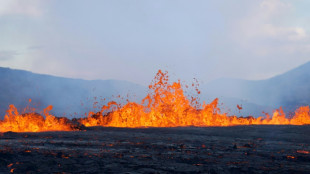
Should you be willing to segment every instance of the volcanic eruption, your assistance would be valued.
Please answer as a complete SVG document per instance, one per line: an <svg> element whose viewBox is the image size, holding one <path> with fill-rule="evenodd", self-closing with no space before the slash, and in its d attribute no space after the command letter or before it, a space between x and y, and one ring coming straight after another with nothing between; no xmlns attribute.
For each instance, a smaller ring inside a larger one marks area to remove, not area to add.
<svg viewBox="0 0 310 174"><path fill-rule="evenodd" d="M66 118L58 118L48 113L53 107L49 106L40 114L31 112L20 114L14 106L10 105L4 120L0 120L0 131L29 132L56 131L68 131L79 130L76 126L77 122L87 127L95 126L114 127L128 127L132 128L145 127L181 127L194 126L198 127L215 126L255 125L301 125L310 124L310 117L309 106L305 106L299 107L291 118L287 118L281 107L275 111L271 116L268 115L255 118L251 116L245 117L230 116L226 113L222 113L218 105L218 98L214 99L211 103L207 104L204 102L200 105L198 97L187 97L184 93L183 86L179 80L176 82L170 82L168 72L159 70L156 75L153 81L149 86L149 91L146 97L139 103L129 101L123 105L114 101L107 102L107 105L102 106L101 111L96 113L90 112L88 117L84 118L74 119L76 123ZM201 94L197 87L195 87L197 94Z"/></svg>

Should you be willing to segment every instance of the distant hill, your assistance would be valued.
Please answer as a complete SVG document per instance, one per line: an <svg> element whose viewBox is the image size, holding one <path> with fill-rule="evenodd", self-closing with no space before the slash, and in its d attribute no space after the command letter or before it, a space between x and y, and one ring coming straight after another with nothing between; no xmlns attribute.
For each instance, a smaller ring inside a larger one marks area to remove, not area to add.
<svg viewBox="0 0 310 174"><path fill-rule="evenodd" d="M3 116L8 108L9 104L13 104L19 108L25 108L28 104L28 99L32 99L32 104L41 109L49 105L54 105L53 113L58 116L77 117L81 116L74 113L82 114L91 110L93 110L93 103L96 101L102 104L107 103L103 99L111 100L115 99L121 101L115 97L119 95L125 98L123 101L128 98L135 101L142 99L146 94L146 87L126 81L112 80L86 80L65 78L46 75L37 74L21 70L15 70L8 68L0 68L0 116Z"/></svg>
<svg viewBox="0 0 310 174"><path fill-rule="evenodd" d="M202 87L202 91L205 91L207 96L212 97L218 96L220 99L223 98L223 100L230 99L235 99L230 104L236 105L238 102L251 103L266 109L267 111L272 108L274 109L283 106L285 111L294 111L297 107L310 104L310 62L307 63L285 73L266 80L256 80L258 81L235 79L219 79L211 82L207 84ZM244 109L248 109L245 106Z"/></svg>
<svg viewBox="0 0 310 174"><path fill-rule="evenodd" d="M32 99L31 104L40 109L44 108L49 105L55 106L52 113L58 116L66 116L70 118L84 116L83 114L93 110L93 103L97 101L100 106L111 100L117 100L124 103L126 99L140 102L142 98L146 96L147 88L143 86L126 81L112 80L86 80L65 78L46 75L36 74L26 71L0 67L0 117L4 116L5 112L8 108L9 104L13 104L18 108L25 108L28 104L28 99ZM200 87L203 95L200 95L201 101L211 102L215 98L219 98L220 106L223 112L227 112L229 114L233 114L247 116L249 115L258 116L264 115L262 111L269 113L283 105L285 112L294 111L297 107L310 104L310 62L282 74L266 80L259 80L255 81L236 79L218 79ZM111 96L118 96L119 95L125 98L122 100ZM237 104L244 108L240 111L237 108Z"/></svg>

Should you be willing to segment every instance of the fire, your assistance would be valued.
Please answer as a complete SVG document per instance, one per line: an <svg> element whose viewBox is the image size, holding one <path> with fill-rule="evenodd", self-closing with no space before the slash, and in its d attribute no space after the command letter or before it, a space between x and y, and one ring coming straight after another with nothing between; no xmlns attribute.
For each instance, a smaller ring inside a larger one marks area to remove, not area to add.
<svg viewBox="0 0 310 174"><path fill-rule="evenodd" d="M310 117L309 106L304 106L297 109L294 116L291 119L287 118L281 108L275 111L272 116L260 117L256 118L252 117L245 117L229 116L225 113L221 113L218 107L218 98L208 104L203 103L201 108L197 98L193 97L189 100L184 94L180 81L171 83L169 83L168 73L159 70L153 82L149 87L150 93L142 100L141 104L132 102L129 102L123 106L113 101L102 107L101 111L95 114L90 112L89 117L80 119L79 122L87 126L100 126L123 127L167 127L190 126L223 126L246 125L259 125L263 124L282 125L299 125L310 124ZM198 95L200 92L198 89L197 91Z"/></svg>
<svg viewBox="0 0 310 174"><path fill-rule="evenodd" d="M20 114L14 105L10 105L6 115L5 114L4 120L0 120L0 132L8 131L21 132L32 132L53 131L69 131L73 130L72 126L68 123L69 120L65 118L58 118L50 114L49 113L53 106L49 106L43 110L44 116L46 117L44 117L39 114L34 112L32 113Z"/></svg>
<svg viewBox="0 0 310 174"><path fill-rule="evenodd" d="M306 154L310 154L310 152L305 150L297 150L297 153Z"/></svg>
<svg viewBox="0 0 310 174"><path fill-rule="evenodd" d="M198 97L186 97L183 90L180 80L176 82L170 83L168 73L159 70L149 88L149 93L140 103L128 102L123 106L116 102L112 101L102 107L100 112L96 113L90 112L88 117L78 119L79 123L87 127L92 126L121 127L129 127L133 128L140 127L162 127L197 126L201 127L210 126L224 126L273 124L274 125L299 125L310 124L310 117L309 106L304 106L299 108L295 111L295 115L291 118L287 118L281 108L275 111L272 116L268 115L256 118L250 116L246 117L229 116L225 113L221 113L218 104L218 98L214 99L211 103L207 104L204 102L200 105ZM35 109L25 114L20 114L14 105L10 105L4 120L0 120L0 132L10 131L19 132L65 131L71 131L77 129L73 122L66 118L58 118L48 113L53 107L48 105L41 115L35 112ZM195 90L197 95L201 93L196 86ZM241 110L242 106L237 105L238 109Z"/></svg>

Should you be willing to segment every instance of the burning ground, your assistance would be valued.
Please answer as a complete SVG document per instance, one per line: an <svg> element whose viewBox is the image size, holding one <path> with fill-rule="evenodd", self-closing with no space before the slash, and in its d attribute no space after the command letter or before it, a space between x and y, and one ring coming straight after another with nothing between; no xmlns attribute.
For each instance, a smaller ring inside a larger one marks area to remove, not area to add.
<svg viewBox="0 0 310 174"><path fill-rule="evenodd" d="M175 128L154 128L144 129L96 127L88 128L84 131L25 133L6 132L1 134L0 145L0 172L7 173L11 172L18 173L89 173L95 173L99 172L110 173L191 173L296 173L306 173L310 171L310 148L309 126L271 125L257 125L255 126L213 127L201 128L197 127Z"/></svg>
<svg viewBox="0 0 310 174"><path fill-rule="evenodd" d="M198 85L192 84L197 94L196 96L185 96L180 81L176 82L170 83L168 73L159 70L153 81L149 87L149 92L145 98L139 103L127 101L127 104L123 105L111 100L107 105L102 106L100 111L96 113L90 112L89 117L70 120L66 118L58 118L48 113L53 107L49 106L40 114L36 113L34 109L24 109L30 111L21 115L14 106L10 105L9 109L3 120L0 121L0 131L29 132L56 131L67 131L79 129L75 126L77 125L89 127L94 126L117 127L129 127L133 128L142 127L180 127L195 126L199 127L214 126L254 125L301 125L310 124L310 117L309 106L302 106L296 110L294 115L289 118L285 115L281 108L275 111L272 116L268 115L256 118L250 116L246 117L228 116L228 113L221 113L218 104L218 98L208 104L204 102L200 105L198 96L200 92L198 89ZM238 109L243 109L239 105Z"/></svg>
<svg viewBox="0 0 310 174"><path fill-rule="evenodd" d="M85 173L95 173L101 171L118 173L132 171L143 173L195 172L210 173L266 173L270 172L299 173L310 171L309 136L308 136L310 120L309 106L302 106L296 110L294 114L288 117L280 108L271 115L267 115L256 118L250 116L244 117L230 116L226 113L221 113L218 104L218 98L208 104L199 102L199 95L198 84L192 84L196 92L195 96L185 96L183 89L189 87L182 85L179 81L171 83L167 72L158 71L154 80L149 87L149 94L139 103L128 101L123 105L111 100L107 105L102 106L100 112L90 112L88 117L69 119L65 117L56 117L51 114L52 105L40 112L33 108L28 108L20 112L11 104L4 119L0 121L1 143L0 163L1 171L19 173L30 172L55 173L62 172Z"/></svg>

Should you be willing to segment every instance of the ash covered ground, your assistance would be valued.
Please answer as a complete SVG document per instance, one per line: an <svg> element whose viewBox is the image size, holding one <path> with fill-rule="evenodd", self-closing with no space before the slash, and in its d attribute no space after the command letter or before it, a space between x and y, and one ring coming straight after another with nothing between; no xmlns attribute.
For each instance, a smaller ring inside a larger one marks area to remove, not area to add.
<svg viewBox="0 0 310 174"><path fill-rule="evenodd" d="M0 137L0 173L107 173L283 173L310 173L310 126L266 126L261 125L257 126L215 127L198 128L194 127L178 128L157 128L137 129L92 127L82 131L68 132L15 133L11 132L2 133Z"/></svg>

